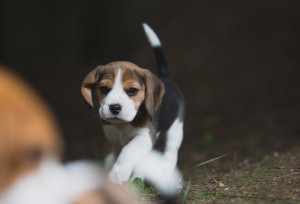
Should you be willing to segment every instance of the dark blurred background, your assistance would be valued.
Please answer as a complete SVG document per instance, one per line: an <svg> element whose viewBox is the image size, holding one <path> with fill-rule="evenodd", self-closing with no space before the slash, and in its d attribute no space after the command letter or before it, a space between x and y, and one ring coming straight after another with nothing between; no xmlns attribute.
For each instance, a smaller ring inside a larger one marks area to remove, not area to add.
<svg viewBox="0 0 300 204"><path fill-rule="evenodd" d="M0 0L0 63L9 67L21 75L36 88L49 104L56 116L65 137L66 149L65 160L71 160L81 158L102 159L102 151L103 137L97 117L85 104L80 94L80 84L87 73L99 64L105 64L114 60L127 60L155 71L155 59L142 30L141 23L146 22L156 30L162 40L170 67L175 80L184 93L187 107L185 129L185 139L181 151L181 164L185 167L204 158L207 152L214 154L235 153L262 156L264 152L285 150L299 144L300 126L300 60L299 56L300 38L300 15L298 1L261 0L243 1L239 0L219 1L210 0L202 1L157 0L97 1L63 1L53 0L44 1Z"/></svg>

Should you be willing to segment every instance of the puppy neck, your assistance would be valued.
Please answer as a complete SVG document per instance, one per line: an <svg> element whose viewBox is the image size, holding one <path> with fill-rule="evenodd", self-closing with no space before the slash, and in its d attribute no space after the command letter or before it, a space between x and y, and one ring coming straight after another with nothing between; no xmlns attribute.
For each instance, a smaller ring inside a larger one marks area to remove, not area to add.
<svg viewBox="0 0 300 204"><path fill-rule="evenodd" d="M140 134L140 132L147 131L149 134L150 132L150 131L148 127L138 127L134 126L130 123L119 124L115 124L111 123L113 124L107 124L103 125L103 130L106 137L109 142L116 145L125 146L131 139Z"/></svg>

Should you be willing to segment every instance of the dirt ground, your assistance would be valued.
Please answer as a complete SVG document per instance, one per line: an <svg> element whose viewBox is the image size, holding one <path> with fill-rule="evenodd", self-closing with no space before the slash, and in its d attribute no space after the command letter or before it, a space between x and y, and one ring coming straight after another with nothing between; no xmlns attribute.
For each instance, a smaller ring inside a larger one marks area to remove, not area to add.
<svg viewBox="0 0 300 204"><path fill-rule="evenodd" d="M150 203L237 203L272 203L281 204L300 203L300 148L296 147L286 152L274 152L264 157L258 161L250 161L250 159L245 159L240 162L236 162L233 156L228 155L221 159L200 167L194 167L194 174L184 175L185 179L183 188L177 199L167 201L154 195L147 195L144 200Z"/></svg>
<svg viewBox="0 0 300 204"><path fill-rule="evenodd" d="M186 187L186 195L182 198L184 203L279 203L300 203L300 148L295 148L287 152L281 153L275 152L272 154L265 156L261 161L251 162L247 159L237 164L230 160L230 157L227 158L215 165L214 164L208 165L197 170L197 173L189 179L187 181L190 185L188 189ZM219 171L218 169L223 163L227 168Z"/></svg>

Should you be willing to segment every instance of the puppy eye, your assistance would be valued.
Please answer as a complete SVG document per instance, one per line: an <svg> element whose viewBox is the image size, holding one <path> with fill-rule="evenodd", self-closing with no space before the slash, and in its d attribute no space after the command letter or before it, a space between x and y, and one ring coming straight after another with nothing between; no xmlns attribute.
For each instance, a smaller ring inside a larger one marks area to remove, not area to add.
<svg viewBox="0 0 300 204"><path fill-rule="evenodd" d="M135 88L131 88L127 90L127 94L128 96L132 96L136 95L139 90Z"/></svg>
<svg viewBox="0 0 300 204"><path fill-rule="evenodd" d="M99 88L101 89L100 90L103 95L107 95L109 93L110 89L108 87L104 86L103 86Z"/></svg>

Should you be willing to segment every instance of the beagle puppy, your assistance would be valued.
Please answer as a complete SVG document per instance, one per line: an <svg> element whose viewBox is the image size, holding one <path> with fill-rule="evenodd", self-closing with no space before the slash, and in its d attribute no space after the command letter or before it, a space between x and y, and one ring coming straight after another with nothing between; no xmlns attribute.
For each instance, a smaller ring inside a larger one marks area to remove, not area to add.
<svg viewBox="0 0 300 204"><path fill-rule="evenodd" d="M48 108L31 88L20 78L6 69L0 67L0 191L8 187L19 177L37 168L41 161L47 158L58 158L61 152L60 133L57 128L56 123L52 114Z"/></svg>
<svg viewBox="0 0 300 204"><path fill-rule="evenodd" d="M16 75L0 66L0 204L50 204L94 204L117 203L135 203L134 196L130 197L131 194L119 186L113 185L106 177L98 166L90 162L80 161L67 164L61 164L60 159L62 146L60 136L60 132L57 127L55 120L51 112L41 99L37 95L31 87Z"/></svg>
<svg viewBox="0 0 300 204"><path fill-rule="evenodd" d="M147 69L142 68L130 62L124 61L118 61L112 62L106 65L100 65L90 72L85 78L82 83L81 91L83 96L90 106L98 112L104 133L107 139L112 145L113 152L105 158L108 166L111 164L110 177L116 182L121 184L131 178L135 169L139 169L139 175L144 175L142 169L146 169L145 158L152 157L151 161L164 161L164 171L171 175L176 169L178 151L181 145L183 137L184 102L182 94L173 82L166 63L160 40L151 28L146 24L142 25L150 43L154 50L158 66L158 77ZM152 152L156 142L161 138L165 138L165 147L163 153L157 158L157 152ZM154 163L152 168L163 168Z"/></svg>

